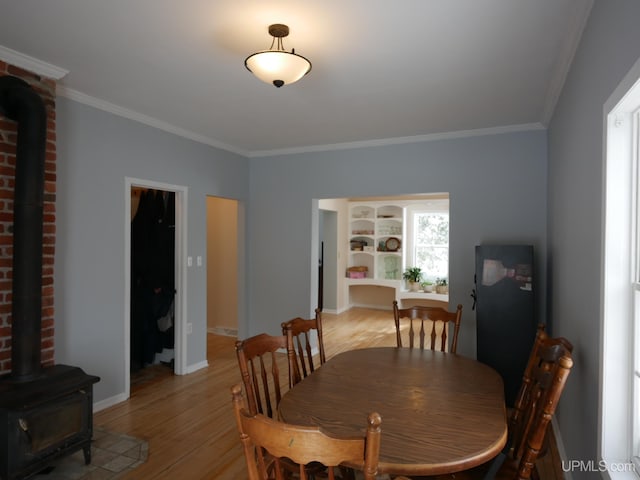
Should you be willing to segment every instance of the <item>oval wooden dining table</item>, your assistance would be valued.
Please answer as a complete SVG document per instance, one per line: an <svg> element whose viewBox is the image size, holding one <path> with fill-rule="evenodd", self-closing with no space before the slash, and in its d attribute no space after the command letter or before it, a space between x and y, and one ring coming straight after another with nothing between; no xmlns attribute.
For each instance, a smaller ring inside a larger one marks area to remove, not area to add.
<svg viewBox="0 0 640 480"><path fill-rule="evenodd" d="M429 350L381 347L348 351L336 355L286 393L279 404L279 415L284 422L301 425L318 425L329 433L341 436L363 436L367 415L371 412L378 412L382 418L382 437L380 453L380 473L399 475L436 475L464 470L481 464L495 457L504 447L507 437L507 428L503 381L497 372L488 366L460 355Z"/></svg>

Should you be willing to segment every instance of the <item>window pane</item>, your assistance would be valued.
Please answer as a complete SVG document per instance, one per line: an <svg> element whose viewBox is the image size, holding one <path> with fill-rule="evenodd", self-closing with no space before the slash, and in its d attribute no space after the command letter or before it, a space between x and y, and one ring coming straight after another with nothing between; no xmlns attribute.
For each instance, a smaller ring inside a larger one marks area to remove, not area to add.
<svg viewBox="0 0 640 480"><path fill-rule="evenodd" d="M436 214L418 214L416 217L416 241L417 245L441 245L448 246L449 230L449 225L448 216Z"/></svg>
<svg viewBox="0 0 640 480"><path fill-rule="evenodd" d="M438 277L442 278L448 276L448 248L438 247L416 247L416 265L420 267L424 273L423 276L426 279L432 279Z"/></svg>
<svg viewBox="0 0 640 480"><path fill-rule="evenodd" d="M425 213L417 213L414 217L414 242L413 263L421 268L423 272L423 279L433 280L438 277L443 278L448 277L448 260L449 218L447 214Z"/></svg>

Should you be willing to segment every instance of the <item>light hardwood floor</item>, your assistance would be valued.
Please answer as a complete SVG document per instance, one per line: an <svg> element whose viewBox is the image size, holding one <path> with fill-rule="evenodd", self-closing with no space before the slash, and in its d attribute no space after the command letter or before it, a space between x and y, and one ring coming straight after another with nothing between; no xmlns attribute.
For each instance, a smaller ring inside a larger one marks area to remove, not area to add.
<svg viewBox="0 0 640 480"><path fill-rule="evenodd" d="M161 365L152 367L133 384L130 400L94 414L94 425L147 440L149 444L148 461L123 479L183 479L192 480L203 479L236 480L246 478L244 461L232 413L230 387L241 381L234 349L235 338L208 334L208 368L185 376L173 376L167 367ZM324 335L327 359L342 351L377 346L395 346L395 330L391 311L380 311L356 308L339 315L323 314ZM551 452L538 464L542 480L554 480L563 478L556 450L552 444ZM286 372L286 356L282 354L283 366L281 371Z"/></svg>

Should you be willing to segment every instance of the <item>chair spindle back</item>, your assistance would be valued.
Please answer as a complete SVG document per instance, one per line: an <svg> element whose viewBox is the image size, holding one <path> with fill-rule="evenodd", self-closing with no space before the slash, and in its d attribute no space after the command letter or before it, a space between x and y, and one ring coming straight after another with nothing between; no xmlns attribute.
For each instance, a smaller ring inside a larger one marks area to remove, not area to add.
<svg viewBox="0 0 640 480"><path fill-rule="evenodd" d="M462 312L462 305L458 305L455 312L450 312L443 308L438 307L416 306L400 309L394 300L393 308L396 332L397 346L403 348L401 320L405 319L409 322L408 332L409 348L415 348L445 351L456 353ZM448 341L450 324L452 326L451 345Z"/></svg>

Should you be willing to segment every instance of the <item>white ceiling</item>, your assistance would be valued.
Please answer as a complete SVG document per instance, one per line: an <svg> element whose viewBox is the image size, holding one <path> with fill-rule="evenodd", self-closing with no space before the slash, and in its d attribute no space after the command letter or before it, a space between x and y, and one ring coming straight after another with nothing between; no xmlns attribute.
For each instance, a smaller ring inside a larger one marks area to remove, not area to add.
<svg viewBox="0 0 640 480"><path fill-rule="evenodd" d="M549 120L593 0L103 0L0 0L0 59L28 66L35 60L61 69L60 94L247 156L331 148L337 144L377 144L478 129L496 131L544 126ZM291 30L283 45L311 60L314 69L297 83L279 89L258 80L243 67L245 57L272 44L266 28L273 23L286 23Z"/></svg>

